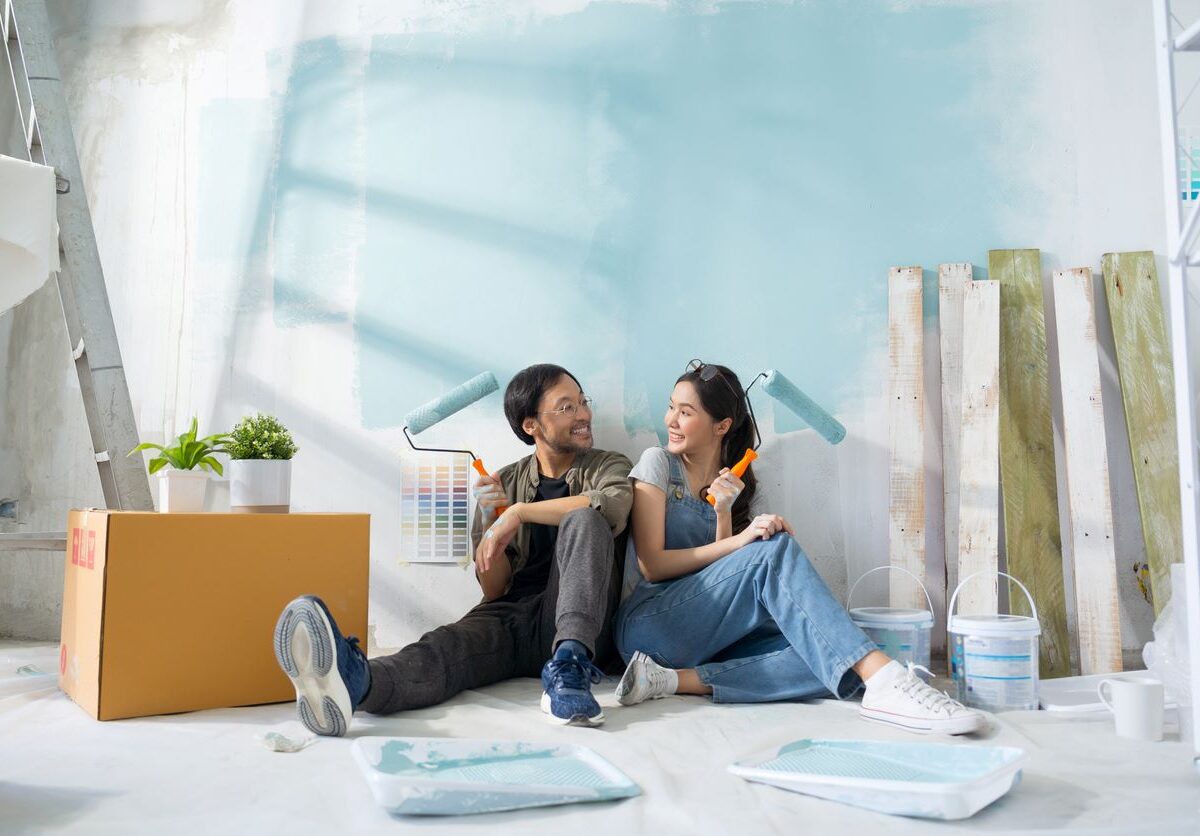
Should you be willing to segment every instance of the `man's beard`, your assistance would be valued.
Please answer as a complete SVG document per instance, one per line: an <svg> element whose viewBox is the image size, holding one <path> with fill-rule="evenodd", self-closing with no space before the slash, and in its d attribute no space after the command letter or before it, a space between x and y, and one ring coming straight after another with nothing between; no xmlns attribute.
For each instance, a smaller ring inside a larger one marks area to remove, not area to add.
<svg viewBox="0 0 1200 836"><path fill-rule="evenodd" d="M567 455L581 452L591 449L593 440L590 431L590 425L588 423L589 435L586 441L577 440L570 432L566 433L560 438L553 438L543 432L543 439L551 451L559 455Z"/></svg>

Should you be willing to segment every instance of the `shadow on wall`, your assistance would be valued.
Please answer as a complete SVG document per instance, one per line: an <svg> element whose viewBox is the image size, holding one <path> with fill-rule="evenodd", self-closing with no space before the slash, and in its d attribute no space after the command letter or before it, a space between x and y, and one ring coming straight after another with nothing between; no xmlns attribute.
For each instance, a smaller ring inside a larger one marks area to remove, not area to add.
<svg viewBox="0 0 1200 836"><path fill-rule="evenodd" d="M514 30L376 38L367 52L327 39L297 45L272 127L273 163L261 184L243 259L241 298L272 303L276 325L350 320L355 325L364 425L394 427L412 400L398 396L399 387L434 393L487 365L503 375L526 361L491 343L499 323L537 322L528 343L544 346L585 377L622 369L630 402L641 404L695 347L736 366L776 365L802 378L816 399L828 402L860 367L862 334L855 322L881 322L885 268L895 260L935 262L946 239L964 251L985 251L996 184L982 151L986 120L965 118L985 69L965 59L991 12L945 9L896 12L883 3L862 11L813 7L731 7L709 16L600 5ZM626 415L629 434L652 427L652 413ZM730 316L748 304L753 328ZM880 142L880 125L907 124ZM781 415L781 431L802 428Z"/></svg>

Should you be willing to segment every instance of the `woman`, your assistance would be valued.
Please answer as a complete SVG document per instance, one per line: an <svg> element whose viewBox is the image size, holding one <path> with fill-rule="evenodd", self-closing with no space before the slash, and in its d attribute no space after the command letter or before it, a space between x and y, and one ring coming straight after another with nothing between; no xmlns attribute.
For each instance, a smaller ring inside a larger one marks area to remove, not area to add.
<svg viewBox="0 0 1200 836"><path fill-rule="evenodd" d="M617 614L615 630L618 647L628 666L617 688L617 699L626 706L676 693L710 695L718 702L759 702L853 695L865 684L860 717L919 732L968 733L982 727L983 715L957 703L878 650L836 601L795 540L791 526L777 514L750 515L757 484L751 468L739 479L728 470L754 442L754 423L740 382L729 368L693 361L676 383L666 413L667 445L646 450L630 475L634 482L631 549L626 561L626 597Z"/></svg>

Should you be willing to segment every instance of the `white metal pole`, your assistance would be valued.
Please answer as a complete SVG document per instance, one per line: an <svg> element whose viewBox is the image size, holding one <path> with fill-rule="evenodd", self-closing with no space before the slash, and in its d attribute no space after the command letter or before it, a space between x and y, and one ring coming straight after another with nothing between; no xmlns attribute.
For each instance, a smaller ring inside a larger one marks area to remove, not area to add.
<svg viewBox="0 0 1200 836"><path fill-rule="evenodd" d="M1185 567L1185 590L1172 590L1172 595L1185 594L1176 601L1186 603L1187 629L1189 638L1193 731L1193 763L1200 770L1200 562L1197 549L1196 459L1195 420L1192 404L1191 365L1188 353L1187 260L1177 263L1168 258L1168 296L1173 365L1180 483L1183 556ZM1181 232L1178 132L1174 78L1174 43L1170 30L1170 0L1159 0L1155 4L1155 30L1164 193L1167 229L1167 253L1174 253L1180 244Z"/></svg>

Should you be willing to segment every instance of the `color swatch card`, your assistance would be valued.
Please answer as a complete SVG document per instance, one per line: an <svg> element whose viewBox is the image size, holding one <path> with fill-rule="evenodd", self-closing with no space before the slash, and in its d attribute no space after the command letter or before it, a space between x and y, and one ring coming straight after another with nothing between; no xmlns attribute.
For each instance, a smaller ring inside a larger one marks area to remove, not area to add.
<svg viewBox="0 0 1200 836"><path fill-rule="evenodd" d="M405 561L466 564L470 557L469 524L469 457L461 454L441 453L420 453L403 457L401 471L401 521L400 558Z"/></svg>

